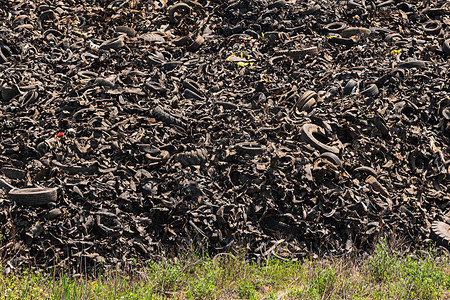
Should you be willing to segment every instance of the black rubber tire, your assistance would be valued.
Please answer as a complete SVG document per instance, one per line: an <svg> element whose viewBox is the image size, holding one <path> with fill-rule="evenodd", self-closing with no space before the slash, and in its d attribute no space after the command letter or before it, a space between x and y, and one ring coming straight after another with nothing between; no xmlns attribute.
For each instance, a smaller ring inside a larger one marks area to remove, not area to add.
<svg viewBox="0 0 450 300"><path fill-rule="evenodd" d="M387 34L384 40L387 42L390 42L395 39L402 40L403 38L400 34L395 32L396 33Z"/></svg>
<svg viewBox="0 0 450 300"><path fill-rule="evenodd" d="M444 41L442 48L443 52L447 55L450 55L450 39L448 39Z"/></svg>
<svg viewBox="0 0 450 300"><path fill-rule="evenodd" d="M205 98L205 95L201 86L196 82L190 79L186 79L184 80L183 81L183 85L185 89L188 89L203 98Z"/></svg>
<svg viewBox="0 0 450 300"><path fill-rule="evenodd" d="M59 20L58 16L54 11L50 10L45 10L47 11L42 12L39 17L38 19L38 23L41 28L45 29L46 27L43 26L43 22L48 19L52 20L53 22L53 24L58 24Z"/></svg>
<svg viewBox="0 0 450 300"><path fill-rule="evenodd" d="M176 4L171 7L168 12L170 21L175 24L179 22L180 21L176 19L175 16L176 13L182 13L182 17L183 17L191 13L191 8L188 4L184 3L180 3Z"/></svg>
<svg viewBox="0 0 450 300"><path fill-rule="evenodd" d="M184 91L183 96L187 99L193 99L201 101L205 101L206 99L206 98L196 92L191 90L192 89L186 88Z"/></svg>
<svg viewBox="0 0 450 300"><path fill-rule="evenodd" d="M99 48L99 49L106 50L114 49L115 50L122 48L125 44L124 43L123 37L118 37L106 41L101 44Z"/></svg>
<svg viewBox="0 0 450 300"><path fill-rule="evenodd" d="M333 36L328 38L328 42L331 44L338 44L342 45L351 46L355 44L355 42L354 40L350 38L346 38Z"/></svg>
<svg viewBox="0 0 450 300"><path fill-rule="evenodd" d="M398 68L402 69L419 68L426 68L427 64L425 61L415 60L410 60L412 61L407 61L399 64L398 67Z"/></svg>
<svg viewBox="0 0 450 300"><path fill-rule="evenodd" d="M319 52L318 48L314 46L315 47L308 47L308 48L289 50L286 55L294 59L298 59L306 56L307 55L315 55L315 56L319 54Z"/></svg>
<svg viewBox="0 0 450 300"><path fill-rule="evenodd" d="M57 196L58 188L41 188L34 188L14 189L10 190L8 194L11 199L12 200L19 204L25 205L36 206L43 205L47 204L51 202L56 202Z"/></svg>
<svg viewBox="0 0 450 300"><path fill-rule="evenodd" d="M369 31L370 30L372 34L389 34L392 30L387 28L377 27L369 27Z"/></svg>
<svg viewBox="0 0 450 300"><path fill-rule="evenodd" d="M338 33L347 28L347 25L345 23L341 22L332 22L334 23L330 23L325 26L324 29L329 32Z"/></svg>
<svg viewBox="0 0 450 300"><path fill-rule="evenodd" d="M3 100L8 101L12 100L12 99L21 94L21 92L18 86L16 85L11 86L13 87L4 87L6 86L1 87L1 96Z"/></svg>
<svg viewBox="0 0 450 300"><path fill-rule="evenodd" d="M126 26L117 26L116 29L116 33L125 33L127 36L132 38L136 36L136 32L133 28Z"/></svg>
<svg viewBox="0 0 450 300"><path fill-rule="evenodd" d="M218 101L214 102L214 104L222 107L225 109L238 109L238 105L234 104L235 103L221 101Z"/></svg>
<svg viewBox="0 0 450 300"><path fill-rule="evenodd" d="M350 79L345 86L343 90L343 95L350 95L355 87L357 86L358 82L352 79Z"/></svg>
<svg viewBox="0 0 450 300"><path fill-rule="evenodd" d="M184 168L185 167L192 165L200 165L204 163L208 160L208 153L206 149L202 148L201 149L191 150L193 151L188 151L176 154L173 159L174 162L180 162Z"/></svg>
<svg viewBox="0 0 450 300"><path fill-rule="evenodd" d="M8 178L13 179L17 179L21 180L25 178L26 177L26 173L24 170L8 167L2 167L0 171Z"/></svg>
<svg viewBox="0 0 450 300"><path fill-rule="evenodd" d="M307 90L306 93L305 91L295 105L295 108L299 110L297 111L310 111L312 107L316 102L318 97L317 93L311 90Z"/></svg>
<svg viewBox="0 0 450 300"><path fill-rule="evenodd" d="M12 190L16 188L10 184L4 180L5 179L0 178L0 188L5 189L8 193L11 189Z"/></svg>
<svg viewBox="0 0 450 300"><path fill-rule="evenodd" d="M204 43L205 42L204 38L200 35L198 35L195 40L187 49L187 50L191 52L195 52L200 49L200 48Z"/></svg>
<svg viewBox="0 0 450 300"><path fill-rule="evenodd" d="M448 107L447 107L442 110L442 114L445 119L450 120L450 106Z"/></svg>
<svg viewBox="0 0 450 300"><path fill-rule="evenodd" d="M12 54L11 51L8 47L4 45L0 45L0 64L4 63L8 61L8 56L9 58Z"/></svg>
<svg viewBox="0 0 450 300"><path fill-rule="evenodd" d="M326 159L332 163L337 166L342 166L342 162L337 155L331 152L324 152L319 156Z"/></svg>
<svg viewBox="0 0 450 300"><path fill-rule="evenodd" d="M236 149L240 151L241 153L245 153L255 155L264 153L266 149L265 148L265 147L257 143L253 142L243 142L236 145Z"/></svg>
<svg viewBox="0 0 450 300"><path fill-rule="evenodd" d="M376 178L378 175L376 171L372 168L367 166L362 166L354 169L354 172L362 173L366 173L367 174L372 175Z"/></svg>
<svg viewBox="0 0 450 300"><path fill-rule="evenodd" d="M267 8L270 10L270 9L283 7L284 6L286 5L286 1L284 0L277 0L279 1L275 1L269 4Z"/></svg>
<svg viewBox="0 0 450 300"><path fill-rule="evenodd" d="M180 127L184 129L188 129L188 125L183 121L181 116L170 113L161 107L159 106L152 110L152 116L158 120L168 124L172 124Z"/></svg>
<svg viewBox="0 0 450 300"><path fill-rule="evenodd" d="M323 134L324 136L324 130L320 127L314 124L309 124L303 124L301 138L306 142L321 152L321 153L326 152L330 152L336 154L340 152L339 148L334 146L329 146L323 143L316 139L313 135L315 133Z"/></svg>
<svg viewBox="0 0 450 300"><path fill-rule="evenodd" d="M370 84L366 89L361 92L361 94L367 97L374 97L378 95L379 93L379 92L378 88L376 84Z"/></svg>
<svg viewBox="0 0 450 300"><path fill-rule="evenodd" d="M348 38L355 35L369 35L371 34L371 30L367 28L361 27L350 27L345 29L339 34L344 38Z"/></svg>
<svg viewBox="0 0 450 300"><path fill-rule="evenodd" d="M426 22L423 24L423 29L424 33L429 34L438 34L441 32L442 28L442 23L439 21L435 20L431 20Z"/></svg>

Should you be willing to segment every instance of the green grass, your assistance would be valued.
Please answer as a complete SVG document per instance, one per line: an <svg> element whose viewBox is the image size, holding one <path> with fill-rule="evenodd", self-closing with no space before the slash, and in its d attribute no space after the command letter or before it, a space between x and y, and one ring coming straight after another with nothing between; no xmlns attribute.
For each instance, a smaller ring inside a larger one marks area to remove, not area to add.
<svg viewBox="0 0 450 300"><path fill-rule="evenodd" d="M401 256L390 250L386 243L378 244L372 256L364 261L355 259L307 260L300 262L288 262L280 260L272 260L261 263L247 262L242 256L222 255L212 259L208 256L189 253L176 259L149 263L145 269L126 273L114 271L107 272L92 279L63 276L56 277L37 270L5 274L4 269L0 270L0 299L450 299L450 261L448 257L439 256L432 250L415 257Z"/></svg>

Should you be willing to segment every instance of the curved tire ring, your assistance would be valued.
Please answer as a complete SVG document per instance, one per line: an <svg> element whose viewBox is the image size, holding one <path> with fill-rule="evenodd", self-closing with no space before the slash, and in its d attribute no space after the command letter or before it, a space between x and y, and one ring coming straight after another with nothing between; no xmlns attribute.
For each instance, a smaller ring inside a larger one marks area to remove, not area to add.
<svg viewBox="0 0 450 300"><path fill-rule="evenodd" d="M319 156L326 159L332 163L337 166L342 166L342 162L336 154L331 152L324 152Z"/></svg>
<svg viewBox="0 0 450 300"><path fill-rule="evenodd" d="M343 95L348 95L352 94L353 91L356 86L357 86L358 82L352 79L350 79L345 86L343 90Z"/></svg>
<svg viewBox="0 0 450 300"><path fill-rule="evenodd" d="M341 22L332 22L334 23L330 23L325 26L324 29L330 32L337 32L337 33L342 31L343 30L347 28L347 25L345 23Z"/></svg>
<svg viewBox="0 0 450 300"><path fill-rule="evenodd" d="M442 26L441 22L435 20L431 20L429 21L424 23L423 25L423 29L424 33L431 34L439 34L442 28Z"/></svg>
<svg viewBox="0 0 450 300"><path fill-rule="evenodd" d="M59 22L59 18L58 16L54 11L50 10L45 10L47 11L42 12L38 19L39 26L44 29L48 27L44 27L44 21L48 20L52 20L53 25L57 26Z"/></svg>
<svg viewBox="0 0 450 300"><path fill-rule="evenodd" d="M176 20L178 19L175 17L176 12L177 13L181 14L181 18L184 18L185 16L190 14L192 9L188 4L184 3L178 3L170 8L168 12L170 21L175 24L178 24L180 20Z"/></svg>
<svg viewBox="0 0 450 300"><path fill-rule="evenodd" d="M299 110L300 111L309 111L316 102L316 101L318 97L317 93L311 90L308 90L302 95L295 105L295 108Z"/></svg>
<svg viewBox="0 0 450 300"><path fill-rule="evenodd" d="M251 142L244 142L236 145L236 147L241 153L245 153L254 155L261 154L265 152L265 147L257 143Z"/></svg>
<svg viewBox="0 0 450 300"><path fill-rule="evenodd" d="M367 97L374 97L378 95L379 94L379 90L376 84L370 84L366 89L361 92L361 94Z"/></svg>
<svg viewBox="0 0 450 300"><path fill-rule="evenodd" d="M313 135L314 133L323 134L323 129L320 127L316 125L312 124L305 124L302 128L302 134L301 136L303 140L321 152L330 152L336 154L340 152L339 148L334 146L329 146L317 140Z"/></svg>
<svg viewBox="0 0 450 300"><path fill-rule="evenodd" d="M354 172L362 173L366 173L366 174L374 176L375 178L379 175L378 174L373 168L366 166L361 166L354 169Z"/></svg>

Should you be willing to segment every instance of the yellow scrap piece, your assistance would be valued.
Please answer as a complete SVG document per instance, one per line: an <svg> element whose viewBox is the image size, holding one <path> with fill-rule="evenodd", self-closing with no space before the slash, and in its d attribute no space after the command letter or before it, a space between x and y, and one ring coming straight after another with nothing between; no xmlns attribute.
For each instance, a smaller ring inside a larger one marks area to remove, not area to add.
<svg viewBox="0 0 450 300"><path fill-rule="evenodd" d="M330 39L333 38L337 38L337 36L333 35L331 35L326 38Z"/></svg>
<svg viewBox="0 0 450 300"><path fill-rule="evenodd" d="M399 55L400 54L402 50L401 49L397 50L393 49L395 50L391 50L390 53L393 55Z"/></svg>
<svg viewBox="0 0 450 300"><path fill-rule="evenodd" d="M249 65L252 66L254 65L254 62L241 62L243 61L235 63L239 66L244 67L245 67Z"/></svg>
<svg viewBox="0 0 450 300"><path fill-rule="evenodd" d="M85 33L83 33L79 31L75 31L74 33L81 37L86 38L87 38L87 34Z"/></svg>
<svg viewBox="0 0 450 300"><path fill-rule="evenodd" d="M229 56L226 60L230 60L231 57L236 57L236 56L233 52L233 54Z"/></svg>

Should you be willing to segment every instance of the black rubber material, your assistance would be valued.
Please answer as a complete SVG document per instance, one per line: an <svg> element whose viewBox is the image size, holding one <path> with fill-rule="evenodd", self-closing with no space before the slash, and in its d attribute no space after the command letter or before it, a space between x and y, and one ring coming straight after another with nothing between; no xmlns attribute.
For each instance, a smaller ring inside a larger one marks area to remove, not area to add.
<svg viewBox="0 0 450 300"><path fill-rule="evenodd" d="M10 190L8 194L11 199L12 200L19 204L25 205L36 206L43 205L47 204L51 202L56 202L57 198L57 188L25 188L23 189L14 189Z"/></svg>
<svg viewBox="0 0 450 300"><path fill-rule="evenodd" d="M44 28L43 23L45 20L49 19L53 21L53 24L57 24L59 19L57 15L54 11L50 10L48 10L43 12L42 12L40 16L39 17L38 22L41 28Z"/></svg>
<svg viewBox="0 0 450 300"><path fill-rule="evenodd" d="M5 45L0 45L0 64L3 63L7 62L9 57L12 55L11 51L9 47Z"/></svg>
<svg viewBox="0 0 450 300"><path fill-rule="evenodd" d="M0 188L1 188L7 191L8 192L16 188L10 184L4 180L5 179L0 178Z"/></svg>
<svg viewBox="0 0 450 300"><path fill-rule="evenodd" d="M157 149L156 151L152 151L152 153L147 153L145 154L145 158L152 163L157 163L161 162L166 161L169 159L170 155L168 151L164 150Z"/></svg>
<svg viewBox="0 0 450 300"><path fill-rule="evenodd" d="M188 151L176 154L174 157L173 161L175 162L179 162L184 166L182 167L186 167L190 165L200 165L207 161L208 157L208 153L206 149L198 149L196 150Z"/></svg>
<svg viewBox="0 0 450 300"><path fill-rule="evenodd" d="M442 23L438 21L434 20L429 20L431 21L428 21L423 24L423 29L424 33L431 34L439 34L442 28Z"/></svg>
<svg viewBox="0 0 450 300"><path fill-rule="evenodd" d="M363 173L370 174L368 175L373 175L375 177L379 176L378 175L376 171L372 168L367 166L362 166L354 169L354 172Z"/></svg>
<svg viewBox="0 0 450 300"><path fill-rule="evenodd" d="M201 86L196 82L190 79L187 79L183 80L183 85L185 89L188 89L198 95L203 98L205 98L205 95Z"/></svg>
<svg viewBox="0 0 450 300"><path fill-rule="evenodd" d="M345 86L343 90L343 95L350 95L356 86L357 86L358 82L352 79L350 79Z"/></svg>
<svg viewBox="0 0 450 300"><path fill-rule="evenodd" d="M325 135L325 134L324 130L320 127L314 124L304 124L302 128L302 133L301 138L312 146L321 152L330 152L336 154L340 152L339 148L338 148L334 146L330 146L323 143L316 139L313 134L318 134Z"/></svg>
<svg viewBox="0 0 450 300"><path fill-rule="evenodd" d="M1 87L1 97L4 99L2 100L8 101L12 100L12 99L21 94L21 92L18 86L16 85L11 86L13 87L4 87L6 86Z"/></svg>
<svg viewBox="0 0 450 300"><path fill-rule="evenodd" d="M257 143L253 142L243 142L236 145L237 150L238 150L242 153L252 154L255 155L264 153L266 149L265 148L265 147Z"/></svg>
<svg viewBox="0 0 450 300"><path fill-rule="evenodd" d="M367 28L361 27L350 27L345 29L339 34L344 38L348 38L355 35L369 35L371 34L371 30Z"/></svg>
<svg viewBox="0 0 450 300"><path fill-rule="evenodd" d="M326 30L330 32L338 33L347 28L347 25L345 23L341 22L335 22L328 24L323 28Z"/></svg>
<svg viewBox="0 0 450 300"><path fill-rule="evenodd" d="M378 95L379 93L379 92L378 88L376 84L370 84L366 89L361 92L361 94L367 97L374 97Z"/></svg>
<svg viewBox="0 0 450 300"><path fill-rule="evenodd" d="M410 4L406 2L402 2L397 5L397 8L405 12L409 12L413 9L413 5Z"/></svg>
<svg viewBox="0 0 450 300"><path fill-rule="evenodd" d="M195 40L187 49L189 51L194 52L198 50L203 45L205 40L204 39L201 35L198 35Z"/></svg>
<svg viewBox="0 0 450 300"><path fill-rule="evenodd" d="M320 157L325 158L329 161L337 166L342 166L342 162L337 155L331 152L325 152L321 154Z"/></svg>
<svg viewBox="0 0 450 300"><path fill-rule="evenodd" d="M25 178L26 177L26 173L24 170L8 167L2 167L0 171L8 178L13 179L17 179L21 180Z"/></svg>
<svg viewBox="0 0 450 300"><path fill-rule="evenodd" d="M99 49L106 50L112 49L116 50L121 48L125 46L124 42L123 37L118 37L106 41L101 44L99 48Z"/></svg>
<svg viewBox="0 0 450 300"><path fill-rule="evenodd" d="M181 14L181 18L191 13L191 8L188 4L184 3L180 3L173 5L168 12L170 21L173 23L177 23L181 20L177 20L175 16L176 12L177 13Z"/></svg>
<svg viewBox="0 0 450 300"><path fill-rule="evenodd" d="M400 39L400 40L404 38L398 33L393 33L386 35L386 36L384 40L387 42L391 42L394 38Z"/></svg>
<svg viewBox="0 0 450 300"><path fill-rule="evenodd" d="M389 34L392 30L387 28L377 27L369 27L369 30L374 34Z"/></svg>
<svg viewBox="0 0 450 300"><path fill-rule="evenodd" d="M443 52L447 55L450 55L450 39L448 39L444 41L442 48Z"/></svg>
<svg viewBox="0 0 450 300"><path fill-rule="evenodd" d="M155 118L168 124L171 124L176 125L182 128L187 129L188 125L184 122L181 120L181 116L174 115L164 110L162 107L158 106L153 110L152 114Z"/></svg>
<svg viewBox="0 0 450 300"><path fill-rule="evenodd" d="M392 5L396 2L393 0L388 0L377 4L377 6L376 4L377 8L387 7Z"/></svg>
<svg viewBox="0 0 450 300"><path fill-rule="evenodd" d="M355 44L355 42L354 40L350 38L346 38L333 36L328 38L328 42L332 44L337 44L350 46L354 44Z"/></svg>
<svg viewBox="0 0 450 300"><path fill-rule="evenodd" d="M316 102L318 97L317 93L311 90L307 90L309 91L304 92L302 96L300 98L295 105L296 106L294 107L300 111L310 111L312 107Z"/></svg>
<svg viewBox="0 0 450 300"><path fill-rule="evenodd" d="M402 69L417 68L426 68L427 64L425 61L416 60L412 60L410 61L404 62L399 64L398 67L398 68Z"/></svg>
<svg viewBox="0 0 450 300"><path fill-rule="evenodd" d="M94 82L95 87L96 86L109 87L111 88L114 87L114 83L109 80L105 78L96 78Z"/></svg>
<svg viewBox="0 0 450 300"><path fill-rule="evenodd" d="M221 106L225 109L238 109L238 106L237 105L233 103L220 101L217 101L213 104L220 106Z"/></svg>
<svg viewBox="0 0 450 300"><path fill-rule="evenodd" d="M132 37L131 38L136 36L136 32L133 28L126 26L117 26L116 29L116 33L125 33L128 37Z"/></svg>
<svg viewBox="0 0 450 300"><path fill-rule="evenodd" d="M445 119L450 120L450 106L445 108L442 111L442 115L443 115Z"/></svg>
<svg viewBox="0 0 450 300"><path fill-rule="evenodd" d="M286 1L284 0L277 0L279 1L275 1L268 5L268 7L267 7L269 10L274 8L278 8L282 7L286 5Z"/></svg>
<svg viewBox="0 0 450 300"><path fill-rule="evenodd" d="M186 88L183 94L183 96L187 99L193 99L201 101L205 101L206 100L205 97L204 97L196 92L191 90L192 89Z"/></svg>

